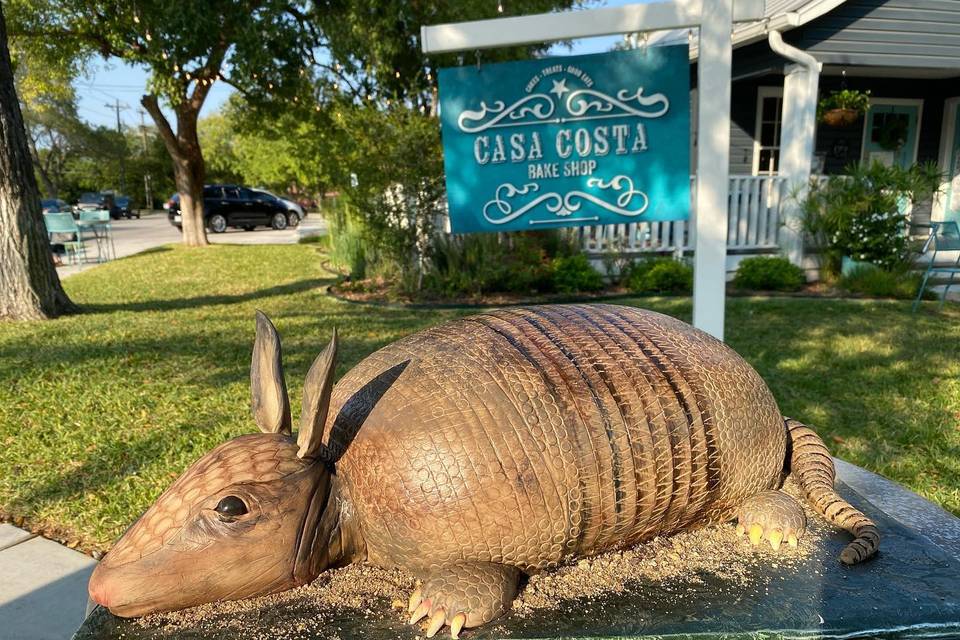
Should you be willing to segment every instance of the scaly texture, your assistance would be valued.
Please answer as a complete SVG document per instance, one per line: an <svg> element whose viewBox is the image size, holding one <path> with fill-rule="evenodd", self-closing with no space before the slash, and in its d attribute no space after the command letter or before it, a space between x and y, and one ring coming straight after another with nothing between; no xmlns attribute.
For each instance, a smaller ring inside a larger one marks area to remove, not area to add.
<svg viewBox="0 0 960 640"><path fill-rule="evenodd" d="M795 420L787 418L786 424L789 431L791 444L790 469L816 510L829 521L853 534L855 538L841 553L840 559L844 564L851 565L864 561L876 553L879 545L879 532L874 522L838 495L834 489L835 471L831 456L819 436L810 428Z"/></svg>
<svg viewBox="0 0 960 640"><path fill-rule="evenodd" d="M774 399L753 369L724 344L678 320L639 309L607 305L562 305L502 310L452 322L407 337L371 355L339 382L333 394L327 443L348 486L372 562L426 570L466 562L493 562L530 570L554 566L573 555L588 555L631 545L654 536L729 517L743 499L779 484L786 448L786 432Z"/></svg>

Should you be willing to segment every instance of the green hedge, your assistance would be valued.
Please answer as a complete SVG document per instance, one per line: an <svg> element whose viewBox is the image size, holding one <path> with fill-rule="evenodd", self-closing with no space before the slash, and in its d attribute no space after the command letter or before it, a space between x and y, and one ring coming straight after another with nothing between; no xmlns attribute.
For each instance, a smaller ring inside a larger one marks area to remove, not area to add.
<svg viewBox="0 0 960 640"><path fill-rule="evenodd" d="M769 291L796 291L803 287L806 280L803 270L783 257L757 256L744 259L740 262L733 280L734 286L741 289Z"/></svg>

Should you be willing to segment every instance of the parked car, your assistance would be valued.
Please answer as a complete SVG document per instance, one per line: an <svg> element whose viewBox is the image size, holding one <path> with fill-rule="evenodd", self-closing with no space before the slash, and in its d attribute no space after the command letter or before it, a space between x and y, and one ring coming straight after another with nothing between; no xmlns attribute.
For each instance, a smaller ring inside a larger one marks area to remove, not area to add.
<svg viewBox="0 0 960 640"><path fill-rule="evenodd" d="M87 210L109 210L111 219L119 219L121 216L121 212L115 201L113 194L108 192L86 192L81 195L76 205L76 209L80 211Z"/></svg>
<svg viewBox="0 0 960 640"><path fill-rule="evenodd" d="M128 196L118 195L115 199L116 205L120 212L120 214L128 219L132 219L133 217L140 218L140 214L139 210L135 210L133 200Z"/></svg>
<svg viewBox="0 0 960 640"><path fill-rule="evenodd" d="M204 224L211 232L222 233L229 227L242 228L250 232L258 226L268 226L277 230L284 230L293 223L294 227L299 221L295 212L291 212L278 198L245 187L233 185L208 185L204 187ZM182 228L179 194L174 194L164 206L168 213L168 219L173 226Z"/></svg>
<svg viewBox="0 0 960 640"><path fill-rule="evenodd" d="M296 202L279 196L265 189L251 189L256 193L261 194L266 197L274 199L280 202L287 210L296 214L296 220L292 216L288 216L288 226L296 226L305 218L306 214L302 206Z"/></svg>
<svg viewBox="0 0 960 640"><path fill-rule="evenodd" d="M44 213L63 213L61 212L73 213L73 207L63 200L59 199L41 199L42 211Z"/></svg>

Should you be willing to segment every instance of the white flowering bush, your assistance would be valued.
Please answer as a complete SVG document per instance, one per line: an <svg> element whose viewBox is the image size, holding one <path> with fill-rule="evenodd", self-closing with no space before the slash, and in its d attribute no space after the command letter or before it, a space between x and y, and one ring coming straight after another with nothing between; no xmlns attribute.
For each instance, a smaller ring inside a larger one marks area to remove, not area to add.
<svg viewBox="0 0 960 640"><path fill-rule="evenodd" d="M821 255L823 270L833 274L838 273L844 255L860 262L870 263L888 271L896 270L910 264L912 251L907 234L908 217L906 213L913 202L932 196L939 188L942 178L939 168L933 163L912 166L908 168L888 167L876 163L871 166L849 166L846 175L832 176L825 181L812 183L807 197L803 202L804 228L818 248Z"/></svg>

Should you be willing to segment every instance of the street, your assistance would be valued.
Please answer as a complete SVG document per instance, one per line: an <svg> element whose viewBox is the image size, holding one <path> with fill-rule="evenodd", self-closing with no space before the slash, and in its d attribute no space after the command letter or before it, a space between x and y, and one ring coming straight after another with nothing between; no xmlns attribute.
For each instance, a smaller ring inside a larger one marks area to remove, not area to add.
<svg viewBox="0 0 960 640"><path fill-rule="evenodd" d="M165 211L143 212L141 219L122 219L111 222L114 246L117 258L123 258L157 246L181 242L181 233L169 223ZM208 239L214 244L296 244L301 238L325 234L326 225L320 214L314 213L307 216L299 227L278 231L264 227L249 232L239 229L229 229L223 234L208 233ZM73 264L65 264L57 269L59 276L64 278L97 265L97 243L90 238L86 243L86 252L91 261L79 265Z"/></svg>

